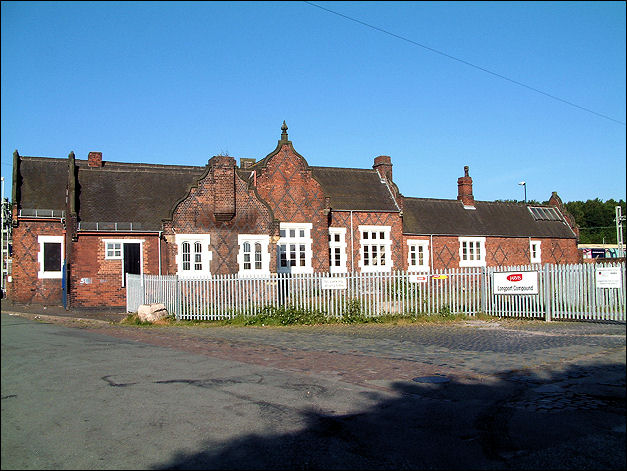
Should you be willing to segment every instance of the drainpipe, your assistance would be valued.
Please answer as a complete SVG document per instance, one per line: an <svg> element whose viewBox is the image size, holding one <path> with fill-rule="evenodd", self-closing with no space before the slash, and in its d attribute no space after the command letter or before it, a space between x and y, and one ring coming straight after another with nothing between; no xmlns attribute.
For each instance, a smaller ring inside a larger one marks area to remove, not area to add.
<svg viewBox="0 0 627 471"><path fill-rule="evenodd" d="M162 231L159 231L158 236L158 250L159 256L158 260L159 270L159 276L163 275L162 274L162 269L161 264L162 266L161 255L161 241Z"/></svg>
<svg viewBox="0 0 627 471"><path fill-rule="evenodd" d="M430 259L431 271L433 274L433 234L431 234L430 237Z"/></svg>
<svg viewBox="0 0 627 471"><path fill-rule="evenodd" d="M351 233L350 231L351 237L351 268L352 272L355 272L354 263L354 257L353 236L353 212L354 211L350 210L350 221Z"/></svg>

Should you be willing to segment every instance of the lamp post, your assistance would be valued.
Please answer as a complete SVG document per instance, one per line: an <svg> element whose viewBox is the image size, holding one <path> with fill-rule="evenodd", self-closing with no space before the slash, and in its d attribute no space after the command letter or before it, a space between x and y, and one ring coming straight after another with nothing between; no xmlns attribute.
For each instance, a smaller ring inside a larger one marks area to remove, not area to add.
<svg viewBox="0 0 627 471"><path fill-rule="evenodd" d="M526 182L522 181L518 183L518 184L524 187L524 199L525 205L527 202Z"/></svg>

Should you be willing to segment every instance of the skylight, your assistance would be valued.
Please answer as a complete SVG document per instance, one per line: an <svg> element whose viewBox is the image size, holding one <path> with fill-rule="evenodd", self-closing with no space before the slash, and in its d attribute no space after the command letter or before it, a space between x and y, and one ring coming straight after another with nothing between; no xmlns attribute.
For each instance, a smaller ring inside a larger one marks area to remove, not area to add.
<svg viewBox="0 0 627 471"><path fill-rule="evenodd" d="M531 206L527 209L529 209L533 216L535 220L561 221L563 220L560 214L555 208L551 207L543 207Z"/></svg>

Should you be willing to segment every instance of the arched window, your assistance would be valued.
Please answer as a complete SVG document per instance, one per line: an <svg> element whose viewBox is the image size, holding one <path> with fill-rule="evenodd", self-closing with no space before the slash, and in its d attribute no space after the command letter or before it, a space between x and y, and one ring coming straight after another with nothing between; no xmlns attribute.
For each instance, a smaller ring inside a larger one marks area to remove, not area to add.
<svg viewBox="0 0 627 471"><path fill-rule="evenodd" d="M182 269L185 271L189 271L190 269L191 254L190 247L190 243L185 241L182 245Z"/></svg>
<svg viewBox="0 0 627 471"><path fill-rule="evenodd" d="M245 270L250 270L251 268L251 247L249 242L245 242L243 245L243 261L244 259L243 268Z"/></svg>
<svg viewBox="0 0 627 471"><path fill-rule="evenodd" d="M202 270L202 246L201 242L197 241L194 244L194 260L195 264L194 268L197 272Z"/></svg>
<svg viewBox="0 0 627 471"><path fill-rule="evenodd" d="M255 243L255 269L257 270L261 270L262 268L262 249L261 245L259 242Z"/></svg>
<svg viewBox="0 0 627 471"><path fill-rule="evenodd" d="M254 234L241 234L237 236L240 249L237 258L239 266L239 275L248 277L253 276L269 276L269 256L268 247L270 240L268 235Z"/></svg>
<svg viewBox="0 0 627 471"><path fill-rule="evenodd" d="M203 277L211 275L210 268L210 264L212 257L209 234L176 234L175 238L175 242L178 248L176 258L178 276L189 277Z"/></svg>

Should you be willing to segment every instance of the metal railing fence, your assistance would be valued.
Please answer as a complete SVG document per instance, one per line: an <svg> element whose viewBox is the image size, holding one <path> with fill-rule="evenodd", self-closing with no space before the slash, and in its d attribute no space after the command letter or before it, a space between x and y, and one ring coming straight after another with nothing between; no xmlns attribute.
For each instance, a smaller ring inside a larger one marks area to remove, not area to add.
<svg viewBox="0 0 627 471"><path fill-rule="evenodd" d="M183 278L175 276L127 275L127 312L136 312L140 304L161 303L179 319L214 320L229 318L235 315L252 316L270 306L319 311L328 316L341 317L350 312L368 316L448 313L473 315L483 313L501 317L577 320L600 320L625 321L625 263L605 265L619 267L621 272L621 288L596 288L595 264L497 267L436 270L429 273L412 273L397 271L387 273L303 274L274 274L265 277L249 278L236 275L216 275L204 278ZM493 275L500 272L537 272L538 294L521 294L509 295L495 294Z"/></svg>

